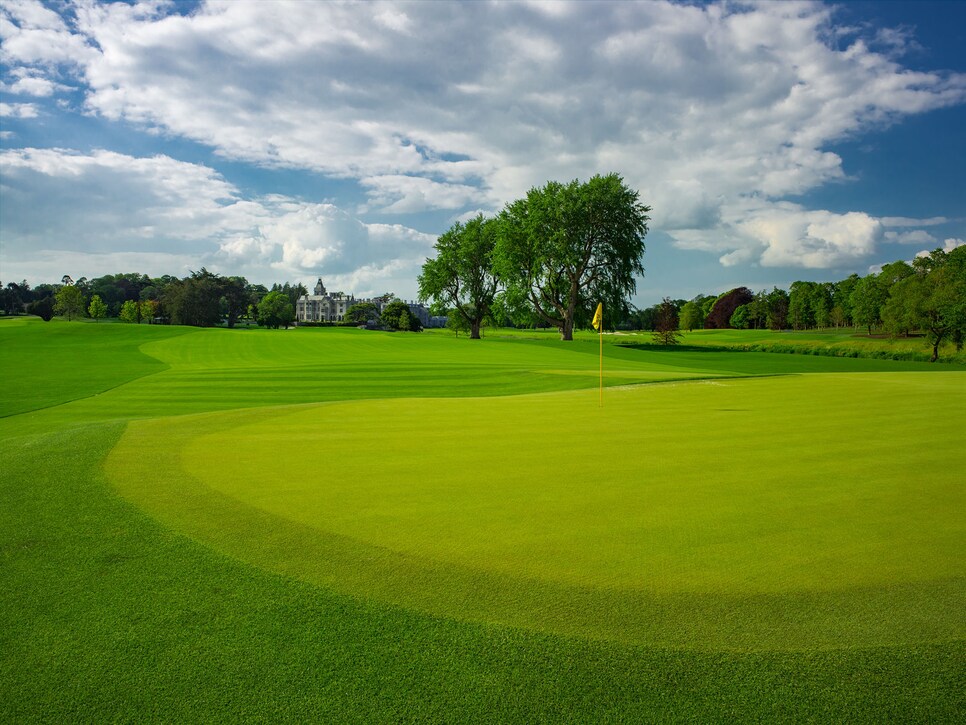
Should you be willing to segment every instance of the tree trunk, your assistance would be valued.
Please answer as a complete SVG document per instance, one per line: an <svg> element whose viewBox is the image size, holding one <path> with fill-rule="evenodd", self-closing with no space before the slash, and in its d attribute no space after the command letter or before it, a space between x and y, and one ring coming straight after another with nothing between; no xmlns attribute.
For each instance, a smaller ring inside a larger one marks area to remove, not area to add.
<svg viewBox="0 0 966 725"><path fill-rule="evenodd" d="M574 324L572 315L567 317L565 317L560 327L561 341L573 341L573 328Z"/></svg>
<svg viewBox="0 0 966 725"><path fill-rule="evenodd" d="M480 334L480 328L481 324L479 320L473 320L471 322L470 339L481 339Z"/></svg>

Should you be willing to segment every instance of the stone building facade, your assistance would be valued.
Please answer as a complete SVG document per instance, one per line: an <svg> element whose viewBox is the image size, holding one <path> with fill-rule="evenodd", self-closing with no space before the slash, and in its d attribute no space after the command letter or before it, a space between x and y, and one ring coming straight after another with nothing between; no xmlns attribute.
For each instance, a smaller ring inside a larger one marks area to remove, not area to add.
<svg viewBox="0 0 966 725"><path fill-rule="evenodd" d="M349 307L357 302L353 295L348 295L342 292L328 293L321 279L319 279L314 289L314 294L303 295L297 302L296 311L296 317L299 322L339 322L343 320L346 311Z"/></svg>
<svg viewBox="0 0 966 725"><path fill-rule="evenodd" d="M340 292L328 293L320 277L314 287L313 294L304 295L298 299L296 307L296 318L298 322L342 322L347 310L353 305L359 303L373 303L380 313L387 303L387 297L374 299L364 298L357 299L353 295ZM431 318L425 306L417 302L407 302L410 312L420 320L424 327L439 326L445 326L445 317L441 324L434 324L435 318Z"/></svg>

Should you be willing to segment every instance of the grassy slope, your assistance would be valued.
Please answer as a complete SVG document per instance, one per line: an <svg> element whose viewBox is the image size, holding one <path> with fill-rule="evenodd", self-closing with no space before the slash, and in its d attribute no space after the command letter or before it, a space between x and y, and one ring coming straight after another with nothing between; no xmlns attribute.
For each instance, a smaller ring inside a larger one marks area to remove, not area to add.
<svg viewBox="0 0 966 725"><path fill-rule="evenodd" d="M683 719L954 720L965 711L961 684L963 648L959 643L788 653L719 654L624 646L451 621L343 596L236 562L169 530L117 497L104 479L100 466L121 434L126 418L256 405L274 397L288 402L355 397L344 387L357 377L337 375L310 383L326 367L266 364L256 375L257 344L250 363L232 368L246 383L222 382L225 372L175 368L86 399L30 414L8 415L15 408L50 406L46 394L12 404L0 426L0 605L5 625L0 631L0 721L265 719L361 721L416 720L502 720ZM18 342L20 355L72 356L78 366L127 372L72 395L65 384L62 399L80 398L129 380L143 360L132 339L104 356L99 343L64 339L64 344ZM460 394L482 348L450 364L460 368L441 382L436 368L410 359L394 390L406 395ZM593 385L564 354L547 362L544 375L490 375L488 392ZM199 348L229 345L246 333L192 332L171 344L197 337ZM184 349L165 362L182 365L198 358ZM265 344L274 357L283 338L277 335ZM227 343L202 339L213 334L236 335ZM20 367L4 361L5 381ZM244 358L233 349L224 368ZM631 375L648 376L646 371L627 364ZM497 363L482 359L476 370Z"/></svg>

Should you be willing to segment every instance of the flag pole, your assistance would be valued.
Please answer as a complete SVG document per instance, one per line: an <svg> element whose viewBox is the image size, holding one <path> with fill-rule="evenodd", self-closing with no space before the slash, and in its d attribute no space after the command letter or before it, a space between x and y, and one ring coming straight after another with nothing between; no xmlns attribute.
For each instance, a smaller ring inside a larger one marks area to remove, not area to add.
<svg viewBox="0 0 966 725"><path fill-rule="evenodd" d="M602 339L603 327L603 302L599 303L593 316L592 325L599 333L600 360L599 367L599 407L602 407L603 373Z"/></svg>

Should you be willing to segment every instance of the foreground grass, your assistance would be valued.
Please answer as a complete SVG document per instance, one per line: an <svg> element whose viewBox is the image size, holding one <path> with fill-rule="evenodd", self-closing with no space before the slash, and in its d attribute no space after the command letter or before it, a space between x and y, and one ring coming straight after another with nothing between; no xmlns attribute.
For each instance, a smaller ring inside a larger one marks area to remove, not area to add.
<svg viewBox="0 0 966 725"><path fill-rule="evenodd" d="M133 336L106 356L99 337L14 343L29 361L38 350L87 370L118 369L90 386L60 385L58 407L47 394L11 401L0 423L0 583L0 721L137 721L261 720L365 722L404 721L642 721L667 720L956 721L966 712L962 684L963 645L961 639L742 652L646 645L569 636L502 624L469 622L394 605L391 599L347 593L339 587L299 580L221 552L217 543L187 536L118 496L102 469L130 422L198 412L235 410L244 418L254 406L403 396L463 398L478 372L483 393L585 390L594 402L595 370L582 372L597 350L517 343L488 347L449 343L434 347L420 336L341 337L322 330L279 333L174 330L183 334L166 341ZM612 384L779 373L786 356L661 358L659 352L614 351ZM957 465L956 450L928 451L922 458ZM320 474L341 457L337 448L318 457ZM953 430L960 420L940 411L933 426ZM839 361L857 371L884 361ZM495 465L502 452L489 448L480 459ZM432 452L432 441L413 435L416 448ZM936 396L922 390L922 406L934 405ZM19 369L3 362L5 382ZM281 480L282 468L268 471L267 480ZM960 609L943 596L953 620ZM432 355L431 364L418 353L422 343ZM694 424L699 442L706 420ZM322 410L310 405L291 414ZM626 455L627 465L645 465Z"/></svg>

